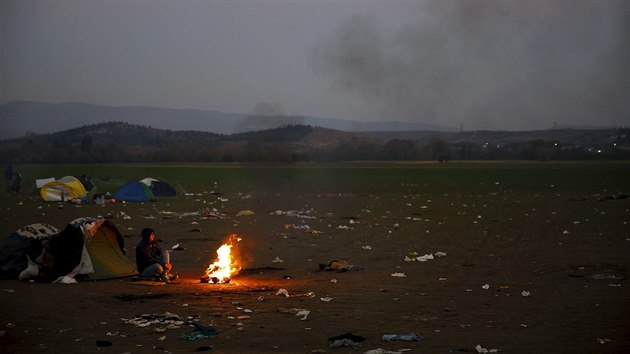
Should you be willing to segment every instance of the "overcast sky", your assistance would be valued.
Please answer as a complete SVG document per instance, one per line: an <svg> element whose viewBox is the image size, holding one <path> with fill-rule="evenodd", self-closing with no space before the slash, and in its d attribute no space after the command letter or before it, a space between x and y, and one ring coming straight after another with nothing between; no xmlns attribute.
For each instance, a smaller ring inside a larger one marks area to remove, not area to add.
<svg viewBox="0 0 630 354"><path fill-rule="evenodd" d="M339 118L363 121L414 121L458 128L503 130L546 129L556 124L626 125L630 122L630 1L615 0L465 1L369 1L298 0L290 1L122 1L0 0L1 85L0 104L17 99L59 103L74 101L115 106L148 106L215 110L239 113L277 113Z"/></svg>

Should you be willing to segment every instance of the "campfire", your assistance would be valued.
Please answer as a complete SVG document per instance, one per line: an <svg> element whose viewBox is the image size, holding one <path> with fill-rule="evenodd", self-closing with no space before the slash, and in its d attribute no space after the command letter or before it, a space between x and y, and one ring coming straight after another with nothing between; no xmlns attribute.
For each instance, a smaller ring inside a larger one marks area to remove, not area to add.
<svg viewBox="0 0 630 354"><path fill-rule="evenodd" d="M218 257L214 263L210 264L206 271L206 275L201 278L201 283L226 284L230 282L232 276L236 275L240 270L234 255L233 248L235 244L241 241L241 238L234 234L232 234L225 243L218 248L216 252Z"/></svg>

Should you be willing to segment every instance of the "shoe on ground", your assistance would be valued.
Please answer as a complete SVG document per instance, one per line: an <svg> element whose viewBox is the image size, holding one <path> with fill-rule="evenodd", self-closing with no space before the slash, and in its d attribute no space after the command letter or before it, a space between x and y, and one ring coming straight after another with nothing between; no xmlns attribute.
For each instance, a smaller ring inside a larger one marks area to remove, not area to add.
<svg viewBox="0 0 630 354"><path fill-rule="evenodd" d="M179 277L175 274L168 274L167 278L171 281L177 280L178 278Z"/></svg>
<svg viewBox="0 0 630 354"><path fill-rule="evenodd" d="M159 281L169 284L167 283L170 283L170 280L168 275L161 275L159 279Z"/></svg>

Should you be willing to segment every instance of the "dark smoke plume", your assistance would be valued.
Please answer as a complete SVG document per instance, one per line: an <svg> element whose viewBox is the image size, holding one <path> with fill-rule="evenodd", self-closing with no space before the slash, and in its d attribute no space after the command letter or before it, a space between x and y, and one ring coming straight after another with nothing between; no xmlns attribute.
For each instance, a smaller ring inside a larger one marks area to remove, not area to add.
<svg viewBox="0 0 630 354"><path fill-rule="evenodd" d="M243 119L236 122L234 129L234 133L263 130L303 123L303 118L295 115L286 115L284 107L280 103L272 102L258 102L254 107L252 114L247 116Z"/></svg>
<svg viewBox="0 0 630 354"><path fill-rule="evenodd" d="M414 121L476 129L523 129L552 127L555 122L567 124L609 124L625 121L630 113L630 1L439 1L419 1L415 21L403 23L395 32L386 32L374 17L352 17L345 20L329 37L325 38L314 48L311 63L316 73L329 78L339 90L359 95L379 113L382 120Z"/></svg>

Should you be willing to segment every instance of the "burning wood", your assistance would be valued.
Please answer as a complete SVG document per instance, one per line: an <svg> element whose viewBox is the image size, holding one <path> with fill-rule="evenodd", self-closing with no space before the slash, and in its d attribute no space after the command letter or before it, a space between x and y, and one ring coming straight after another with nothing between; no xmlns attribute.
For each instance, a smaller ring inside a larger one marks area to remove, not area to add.
<svg viewBox="0 0 630 354"><path fill-rule="evenodd" d="M235 259L232 249L236 243L241 241L241 238L234 234L232 234L222 246L218 248L216 252L218 256L217 260L214 263L210 264L206 271L206 275L201 278L201 283L211 283L215 284L220 283L226 284L230 282L232 276L236 275L240 270Z"/></svg>

